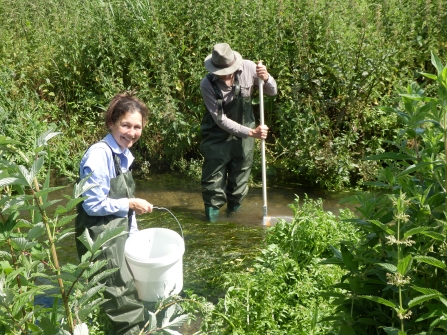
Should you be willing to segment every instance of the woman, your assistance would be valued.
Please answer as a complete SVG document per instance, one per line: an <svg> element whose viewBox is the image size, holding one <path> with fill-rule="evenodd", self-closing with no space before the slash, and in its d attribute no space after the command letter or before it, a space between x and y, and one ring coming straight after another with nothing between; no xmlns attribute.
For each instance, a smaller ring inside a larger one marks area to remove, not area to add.
<svg viewBox="0 0 447 335"><path fill-rule="evenodd" d="M106 112L105 123L109 130L109 134L105 138L91 146L85 153L80 165L80 179L90 174L87 183L98 185L82 195L87 197L78 207L78 215L76 219L76 237L80 236L86 228L94 241L100 233L109 228L124 226L130 235L138 230L135 215L152 212L153 205L146 200L133 197L135 186L131 173L131 166L134 158L129 150L138 140L147 121L148 111L146 105L137 98L127 93L115 95ZM107 268L119 268L120 270L107 277L104 297L111 300L102 305L105 312L111 320L117 335L126 334L138 334L144 323L144 308L142 303L138 300L134 282L124 258L124 246L127 238L127 234L114 238L102 252L100 259L108 259ZM78 253L80 258L87 251L80 241L76 239Z"/></svg>

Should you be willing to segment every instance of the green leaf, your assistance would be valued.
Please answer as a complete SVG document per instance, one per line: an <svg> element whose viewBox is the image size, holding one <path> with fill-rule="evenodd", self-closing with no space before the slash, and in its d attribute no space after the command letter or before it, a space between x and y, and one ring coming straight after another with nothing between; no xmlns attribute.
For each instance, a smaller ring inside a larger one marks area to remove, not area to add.
<svg viewBox="0 0 447 335"><path fill-rule="evenodd" d="M41 236L45 233L45 226L43 222L39 222L30 230L29 230L27 234L27 238L28 240L32 240L37 238Z"/></svg>
<svg viewBox="0 0 447 335"><path fill-rule="evenodd" d="M69 237L76 233L73 231L71 232L61 233L58 237L57 235L55 242L59 242L61 241L67 237Z"/></svg>
<svg viewBox="0 0 447 335"><path fill-rule="evenodd" d="M331 257L333 258L328 258L318 263L319 264L323 264L327 265L330 264L339 265L344 264L343 260L340 260L339 258Z"/></svg>
<svg viewBox="0 0 447 335"><path fill-rule="evenodd" d="M362 298L376 302L389 307L396 309L400 307L396 305L392 302L386 299L380 297L374 296L359 296Z"/></svg>
<svg viewBox="0 0 447 335"><path fill-rule="evenodd" d="M22 179L26 180L26 185L30 187L34 186L32 185L33 179L31 175L28 171L24 166L20 165L18 168L20 175L24 178Z"/></svg>
<svg viewBox="0 0 447 335"><path fill-rule="evenodd" d="M77 214L73 214L73 215L66 216L62 218L59 219L56 226L59 227L61 227L71 222L76 218Z"/></svg>
<svg viewBox="0 0 447 335"><path fill-rule="evenodd" d="M90 279L88 287L90 287L101 281L103 279L107 277L120 269L116 268L114 269L109 269L101 272L95 276L91 279Z"/></svg>
<svg viewBox="0 0 447 335"><path fill-rule="evenodd" d="M369 220L367 221L372 223L383 230L390 235L394 235L394 231L384 224L377 220Z"/></svg>
<svg viewBox="0 0 447 335"><path fill-rule="evenodd" d="M190 317L186 314L185 314L176 318L171 322L167 322L162 325L162 327L179 327L183 325L189 318ZM175 305L171 305L174 306L175 308Z"/></svg>
<svg viewBox="0 0 447 335"><path fill-rule="evenodd" d="M418 72L422 75L430 79L436 80L439 78L436 75L428 73L422 72Z"/></svg>
<svg viewBox="0 0 447 335"><path fill-rule="evenodd" d="M26 179L19 178L15 177L5 177L7 178L2 178L0 181L0 187L2 187L12 185L28 185Z"/></svg>
<svg viewBox="0 0 447 335"><path fill-rule="evenodd" d="M426 295L431 294L439 294L440 296L443 294L435 289L430 288L420 287L413 285L412 284L411 288L417 291Z"/></svg>
<svg viewBox="0 0 447 335"><path fill-rule="evenodd" d="M446 264L442 261L430 256L415 256L414 259L420 262L421 262L437 267L442 269L446 269Z"/></svg>
<svg viewBox="0 0 447 335"><path fill-rule="evenodd" d="M409 308L419 305L429 300L438 298L441 295L437 294L428 294L430 295L425 295L419 296L409 301L408 304Z"/></svg>
<svg viewBox="0 0 447 335"><path fill-rule="evenodd" d="M422 226L420 227L419 227L411 229L404 233L404 234L403 238L405 239L412 236L420 233L429 229L429 227Z"/></svg>
<svg viewBox="0 0 447 335"><path fill-rule="evenodd" d="M399 261L397 268L399 273L403 276L407 274L407 272L411 269L412 261L412 257L410 254L408 255Z"/></svg>
<svg viewBox="0 0 447 335"><path fill-rule="evenodd" d="M88 229L85 229L83 233L78 237L78 239L87 249L87 250L91 252L93 244L93 240L91 238L89 234Z"/></svg>
<svg viewBox="0 0 447 335"><path fill-rule="evenodd" d="M77 314L81 320L85 320L85 318L89 316L94 310L96 308L100 305L106 302L107 300L103 298L99 298L92 301L91 300L87 306L85 305L81 306L78 311Z"/></svg>
<svg viewBox="0 0 447 335"><path fill-rule="evenodd" d="M11 260L12 258L11 254L10 253L6 251L0 250L0 259L4 259Z"/></svg>
<svg viewBox="0 0 447 335"><path fill-rule="evenodd" d="M86 267L85 275L86 279L89 278L97 272L107 264L107 260L99 260L101 261L96 261L92 264L89 262L82 263L78 266Z"/></svg>
<svg viewBox="0 0 447 335"><path fill-rule="evenodd" d="M419 170L423 167L436 164L438 162L424 162L420 163L411 165L403 171L402 172L398 174L396 178L398 178L409 174Z"/></svg>
<svg viewBox="0 0 447 335"><path fill-rule="evenodd" d="M93 254L97 251L107 242L113 239L122 234L127 234L127 232L125 232L126 227L124 225L119 227L109 228L100 233L96 239L93 243L90 250Z"/></svg>
<svg viewBox="0 0 447 335"><path fill-rule="evenodd" d="M445 238L444 235L438 233L433 231L424 231L420 233L429 237L435 239L439 241L444 241Z"/></svg>
<svg viewBox="0 0 447 335"><path fill-rule="evenodd" d="M416 101L430 102L437 101L437 100L438 99L434 98L423 96L416 94L400 94L400 96L411 100Z"/></svg>
<svg viewBox="0 0 447 335"><path fill-rule="evenodd" d="M85 305L83 304L88 304L90 303L89 300L101 291L105 289L105 285L103 284L96 284L98 285L86 291L79 300L78 302L80 306Z"/></svg>
<svg viewBox="0 0 447 335"><path fill-rule="evenodd" d="M432 52L431 53L431 61L433 65L436 69L439 77L441 74L444 69L444 65L442 63L442 62L438 56Z"/></svg>
<svg viewBox="0 0 447 335"><path fill-rule="evenodd" d="M357 262L354 261L354 257L350 252L346 246L342 244L341 247L341 252L343 261L347 269L352 272L357 272L358 270L358 266Z"/></svg>
<svg viewBox="0 0 447 335"><path fill-rule="evenodd" d="M66 210L69 211L70 211L76 207L76 205L84 200L84 198L77 198L69 200L66 206Z"/></svg>
<svg viewBox="0 0 447 335"><path fill-rule="evenodd" d="M80 183L75 184L73 190L73 194L72 198L75 199L81 197L82 195L83 194L89 190L96 187L99 187L99 185L93 184L87 184L87 182L90 177L92 173L86 175L83 179L78 182Z"/></svg>
<svg viewBox="0 0 447 335"><path fill-rule="evenodd" d="M13 238L11 239L11 243L14 247L19 249L21 251L25 251L29 250L37 244L37 242L31 242L26 239L27 238L21 237L19 238Z"/></svg>
<svg viewBox="0 0 447 335"><path fill-rule="evenodd" d="M32 180L37 176L41 169L43 165L44 161L44 156L39 156L33 163L33 164L30 170L30 174L29 176Z"/></svg>
<svg viewBox="0 0 447 335"><path fill-rule="evenodd" d="M65 273L61 273L58 277L57 275L56 278L60 278L64 281L70 282L74 282L78 279L73 274L64 272Z"/></svg>
<svg viewBox="0 0 447 335"><path fill-rule="evenodd" d="M388 263L378 263L376 264L383 268L387 270L388 272L392 273L396 273L397 271L397 267L395 265Z"/></svg>
<svg viewBox="0 0 447 335"><path fill-rule="evenodd" d="M11 139L10 138L3 135L0 135L0 145L14 144L15 145L26 145L21 142Z"/></svg>
<svg viewBox="0 0 447 335"><path fill-rule="evenodd" d="M11 213L7 219L5 223L4 221L3 224L0 224L0 234L4 234L8 236L14 228L18 223L19 212L17 211L15 211Z"/></svg>
<svg viewBox="0 0 447 335"><path fill-rule="evenodd" d="M43 147L43 146L47 145L47 142L52 138L62 133L60 132L53 132L53 129L49 129L41 135L39 137L37 140L36 147L39 148Z"/></svg>
<svg viewBox="0 0 447 335"><path fill-rule="evenodd" d="M334 254L334 256L340 260L342 260L342 256L339 250L338 251L335 247L334 248L331 244L330 247Z"/></svg>
<svg viewBox="0 0 447 335"><path fill-rule="evenodd" d="M157 327L157 323L156 314L152 313L154 312L148 311L150 319L149 328L148 330L155 330Z"/></svg>

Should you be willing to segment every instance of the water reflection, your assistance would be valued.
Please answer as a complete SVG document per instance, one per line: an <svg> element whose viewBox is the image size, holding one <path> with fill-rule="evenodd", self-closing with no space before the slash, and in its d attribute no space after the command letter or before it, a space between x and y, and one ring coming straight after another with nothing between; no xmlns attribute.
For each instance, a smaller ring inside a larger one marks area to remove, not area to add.
<svg viewBox="0 0 447 335"><path fill-rule="evenodd" d="M157 206L164 207L184 213L188 213L196 220L205 220L204 209L199 182L175 177L171 175L159 175L152 176L145 180L138 180L137 185L136 196L147 200ZM338 203L343 194L334 194L329 192L310 190L297 185L286 185L277 185L267 188L267 213L268 217L278 218L293 216L293 210L288 206L296 201L297 197L302 200L307 196L311 199L321 198L324 202L323 206L325 210L330 211L337 215L341 207ZM225 215L225 207L222 208L219 222L231 222L240 224L246 226L262 226L263 222L263 208L264 200L262 194L262 187L251 187L247 196L244 200L242 207L238 212L229 217Z"/></svg>

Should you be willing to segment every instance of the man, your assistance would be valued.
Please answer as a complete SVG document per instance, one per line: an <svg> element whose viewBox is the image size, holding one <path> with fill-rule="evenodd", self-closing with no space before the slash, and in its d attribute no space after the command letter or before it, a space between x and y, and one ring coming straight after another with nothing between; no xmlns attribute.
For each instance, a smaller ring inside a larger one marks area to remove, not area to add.
<svg viewBox="0 0 447 335"><path fill-rule="evenodd" d="M249 60L244 60L238 52L233 51L227 43L220 43L215 45L211 54L206 57L204 64L209 74L202 79L200 87L207 111L202 119L201 130L202 137L201 150L204 157L201 182L206 218L211 222L215 222L219 215L219 209L227 202L227 211L230 213L238 210L248 191L248 182L253 160L254 138L266 139L269 127L262 125L256 127L252 108L251 97L255 86L258 86L258 77L264 81L264 93L273 97L278 92L275 80L269 74L265 66L260 63L256 64Z"/></svg>

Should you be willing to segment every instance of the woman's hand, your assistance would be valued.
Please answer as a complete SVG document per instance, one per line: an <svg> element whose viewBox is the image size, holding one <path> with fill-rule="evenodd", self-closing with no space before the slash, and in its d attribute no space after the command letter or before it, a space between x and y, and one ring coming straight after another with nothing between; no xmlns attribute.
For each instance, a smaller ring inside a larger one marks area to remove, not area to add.
<svg viewBox="0 0 447 335"><path fill-rule="evenodd" d="M255 138L266 139L268 134L268 130L269 128L265 125L259 125L257 128L253 129L250 130L249 135L250 136Z"/></svg>
<svg viewBox="0 0 447 335"><path fill-rule="evenodd" d="M129 201L129 209L134 210L136 214L138 214L151 213L153 209L153 205L147 201L143 199L139 198L130 198Z"/></svg>

